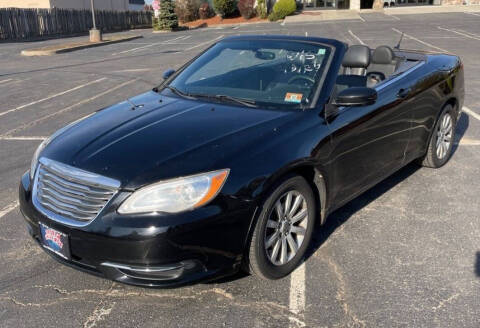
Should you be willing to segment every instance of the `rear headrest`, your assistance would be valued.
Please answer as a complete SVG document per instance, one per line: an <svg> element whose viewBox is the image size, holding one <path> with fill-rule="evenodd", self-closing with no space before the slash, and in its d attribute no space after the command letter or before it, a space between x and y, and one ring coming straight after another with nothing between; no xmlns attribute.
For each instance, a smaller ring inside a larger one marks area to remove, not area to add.
<svg viewBox="0 0 480 328"><path fill-rule="evenodd" d="M392 62L394 58L394 53L392 49L388 46L379 46L374 50L372 58L372 63L379 64L392 64Z"/></svg>
<svg viewBox="0 0 480 328"><path fill-rule="evenodd" d="M370 63L370 50L367 46L363 45L351 45L348 49L343 59L342 65L343 67L358 68L367 68Z"/></svg>

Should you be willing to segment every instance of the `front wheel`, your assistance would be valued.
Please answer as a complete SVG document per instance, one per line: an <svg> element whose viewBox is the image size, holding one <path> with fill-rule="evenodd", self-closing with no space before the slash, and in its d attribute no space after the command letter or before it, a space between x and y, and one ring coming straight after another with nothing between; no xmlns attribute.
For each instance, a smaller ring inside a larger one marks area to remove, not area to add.
<svg viewBox="0 0 480 328"><path fill-rule="evenodd" d="M450 105L446 105L442 111L433 131L428 147L427 153L421 160L421 164L424 166L434 168L438 168L446 164L452 154L456 123L456 116L453 107Z"/></svg>
<svg viewBox="0 0 480 328"><path fill-rule="evenodd" d="M254 230L249 247L246 259L248 270L256 275L265 279L279 279L291 273L301 262L309 245L313 232L316 209L314 195L308 183L300 176L293 176L280 183L271 193L265 201Z"/></svg>

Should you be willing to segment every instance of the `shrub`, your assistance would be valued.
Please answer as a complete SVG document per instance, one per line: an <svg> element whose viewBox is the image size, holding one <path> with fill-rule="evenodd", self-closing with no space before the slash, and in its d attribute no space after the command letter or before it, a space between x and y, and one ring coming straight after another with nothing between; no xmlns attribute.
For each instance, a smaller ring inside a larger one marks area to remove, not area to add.
<svg viewBox="0 0 480 328"><path fill-rule="evenodd" d="M255 5L255 0L239 0L237 6L239 11L241 15L244 19L249 19L255 16L255 9L254 7Z"/></svg>
<svg viewBox="0 0 480 328"><path fill-rule="evenodd" d="M161 0L161 6L159 16L156 23L154 19L154 30L170 30L178 27L178 18L175 12L174 7L172 0Z"/></svg>
<svg viewBox="0 0 480 328"><path fill-rule="evenodd" d="M257 9L256 7L257 14L260 18L264 19L268 17L267 13L266 0L257 0Z"/></svg>
<svg viewBox="0 0 480 328"><path fill-rule="evenodd" d="M274 21L285 18L287 16L293 14L296 10L296 4L295 0L280 0L275 3L272 13L269 16L269 20Z"/></svg>
<svg viewBox="0 0 480 328"><path fill-rule="evenodd" d="M216 12L223 18L224 18L234 13L236 9L236 1L234 0L213 0L213 5Z"/></svg>
<svg viewBox="0 0 480 328"><path fill-rule="evenodd" d="M201 4L200 0L176 0L175 3L175 12L177 15L180 21L184 22L188 22L196 20L199 18L199 12L200 4Z"/></svg>
<svg viewBox="0 0 480 328"><path fill-rule="evenodd" d="M199 15L200 19L207 19L215 15L214 14L214 13L210 6L208 2L205 2L201 4L199 10Z"/></svg>

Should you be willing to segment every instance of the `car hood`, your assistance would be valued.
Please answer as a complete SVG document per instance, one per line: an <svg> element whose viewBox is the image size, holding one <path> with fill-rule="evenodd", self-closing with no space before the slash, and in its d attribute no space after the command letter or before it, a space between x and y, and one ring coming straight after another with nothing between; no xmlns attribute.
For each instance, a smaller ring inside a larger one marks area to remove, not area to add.
<svg viewBox="0 0 480 328"><path fill-rule="evenodd" d="M293 112L256 109L202 102L164 96L152 91L104 109L74 125L52 141L41 155L82 169L119 180L124 188L136 188L155 181L218 169L227 168L234 155L254 145L256 140L275 130Z"/></svg>

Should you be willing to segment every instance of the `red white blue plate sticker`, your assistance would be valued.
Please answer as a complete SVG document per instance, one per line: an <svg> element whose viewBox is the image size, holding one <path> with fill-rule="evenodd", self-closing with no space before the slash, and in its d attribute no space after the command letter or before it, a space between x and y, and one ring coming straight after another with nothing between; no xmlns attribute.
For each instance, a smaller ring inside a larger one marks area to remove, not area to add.
<svg viewBox="0 0 480 328"><path fill-rule="evenodd" d="M40 227L42 243L42 246L47 249L66 259L70 259L70 254L68 242L68 236L61 232L51 228L41 223L40 222Z"/></svg>
<svg viewBox="0 0 480 328"><path fill-rule="evenodd" d="M284 101L286 102L297 103L301 103L303 95L304 94L296 93L286 93Z"/></svg>

